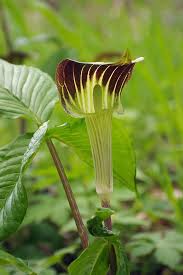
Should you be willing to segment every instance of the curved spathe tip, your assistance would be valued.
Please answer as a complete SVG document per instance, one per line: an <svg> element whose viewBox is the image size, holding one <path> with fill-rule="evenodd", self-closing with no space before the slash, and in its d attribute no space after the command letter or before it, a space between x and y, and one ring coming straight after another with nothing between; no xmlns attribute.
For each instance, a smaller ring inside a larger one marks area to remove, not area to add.
<svg viewBox="0 0 183 275"><path fill-rule="evenodd" d="M137 63L143 61L144 61L144 57L140 57L136 58L137 59L130 61L133 63Z"/></svg>

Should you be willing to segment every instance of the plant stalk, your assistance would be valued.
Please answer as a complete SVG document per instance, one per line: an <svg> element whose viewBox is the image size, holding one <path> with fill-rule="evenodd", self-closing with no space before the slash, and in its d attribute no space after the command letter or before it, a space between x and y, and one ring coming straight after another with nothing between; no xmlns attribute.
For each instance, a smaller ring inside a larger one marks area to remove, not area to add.
<svg viewBox="0 0 183 275"><path fill-rule="evenodd" d="M79 236L80 236L81 242L83 249L87 248L89 244L88 240L88 236L86 228L84 224L79 210L71 188L64 170L64 168L59 157L55 147L51 139L48 139L47 141L47 145L51 154L53 160L63 186L69 203L72 213L74 219L76 224Z"/></svg>
<svg viewBox="0 0 183 275"><path fill-rule="evenodd" d="M109 218L104 221L104 223L107 229L112 231L112 221L110 216ZM105 208L110 208L110 202L108 201L103 201L105 200L101 201L101 206Z"/></svg>
<svg viewBox="0 0 183 275"><path fill-rule="evenodd" d="M115 275L116 273L116 259L115 252L113 246L111 246L111 250L109 256L110 269L108 273L108 275ZM109 218L104 221L104 223L107 229L112 231L112 221L110 216ZM105 200L102 200L101 202L101 206L105 208L111 208L110 205L110 201L108 200L109 201Z"/></svg>

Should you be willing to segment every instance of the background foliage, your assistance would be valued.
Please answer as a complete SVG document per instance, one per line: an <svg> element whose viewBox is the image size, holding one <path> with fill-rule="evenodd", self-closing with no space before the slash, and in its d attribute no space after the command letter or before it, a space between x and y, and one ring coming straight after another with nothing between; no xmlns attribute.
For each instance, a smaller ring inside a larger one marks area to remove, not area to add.
<svg viewBox="0 0 183 275"><path fill-rule="evenodd" d="M136 181L140 195L136 197L135 193L124 188L116 180L112 201L112 206L116 213L113 217L115 231L119 232L128 250L131 266L132 274L183 274L183 173L181 168L183 161L183 127L182 88L183 84L182 73L183 52L181 46L183 44L182 29L183 20L182 15L183 6L181 1L117 1L98 0L90 1L59 1L55 0L41 1L3 0L0 7L1 14L0 43L0 57L15 63L22 63L40 68L54 78L56 64L62 59L68 57L85 61L108 60L115 60L124 49L129 48L133 57L144 56L146 62L137 65L131 80L123 92L122 102L124 109L124 114L121 118L123 124L128 130L132 139L136 154L137 172ZM29 208L23 224L18 232L1 244L2 248L14 255L28 261L30 266L37 271L44 269L41 274L66 274L68 265L80 252L79 243L76 231L64 193L46 147L43 146L25 175L25 184L29 194ZM73 150L57 141L57 146L82 214L85 220L92 215L99 202L96 196L93 178L93 169L80 160ZM22 131L22 122L1 118L0 123L0 146L11 142ZM22 262L14 263L12 258L6 255L6 265L2 264L5 257L3 250L0 254L0 274L18 274L28 272ZM54 126L68 121L74 123L60 108L59 103L55 109L53 115ZM25 124L28 132L36 130L34 125L30 122ZM5 25L3 18L7 21Z"/></svg>

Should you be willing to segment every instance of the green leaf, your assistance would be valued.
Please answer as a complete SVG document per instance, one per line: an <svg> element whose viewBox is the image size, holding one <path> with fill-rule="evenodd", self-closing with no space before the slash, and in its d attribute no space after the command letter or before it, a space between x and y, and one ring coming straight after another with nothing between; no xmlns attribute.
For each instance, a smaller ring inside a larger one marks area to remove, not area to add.
<svg viewBox="0 0 183 275"><path fill-rule="evenodd" d="M97 208L96 213L95 211L95 215L101 219L101 221L104 221L105 220L115 213L115 211L111 210L113 209L103 207L101 208Z"/></svg>
<svg viewBox="0 0 183 275"><path fill-rule="evenodd" d="M135 154L129 137L126 130L123 125L123 121L113 118L112 144L113 162L113 168L114 178L116 182L124 185L129 189L133 191L135 190L135 186L134 182L136 169ZM73 119L71 123L65 124L54 128L49 130L49 135L58 139L62 142L71 147L81 159L91 166L93 165L91 153L90 145L86 128L85 121L82 119L77 119L77 121Z"/></svg>
<svg viewBox="0 0 183 275"><path fill-rule="evenodd" d="M4 239L17 230L23 219L25 215L27 208L28 203L27 198L26 190L22 182L23 173L25 169L28 164L32 159L36 153L47 131L48 124L46 121L35 133L32 138L30 134L22 136L18 138L13 142L0 150L0 240Z"/></svg>
<svg viewBox="0 0 183 275"><path fill-rule="evenodd" d="M34 116L33 114L26 106L23 102L22 102L15 96L10 92L7 89L0 87L0 114L8 118L16 118L20 117L20 114L23 117L31 119L33 118L34 120Z"/></svg>
<svg viewBox="0 0 183 275"><path fill-rule="evenodd" d="M159 232L145 232L143 233L137 233L134 235L133 235L132 239L136 241L146 240L151 242L153 243L157 243L161 241L161 233Z"/></svg>
<svg viewBox="0 0 183 275"><path fill-rule="evenodd" d="M157 260L158 262L175 270L177 270L178 263L179 264L180 264L182 257L181 253L183 252L182 245L183 238L181 233L172 230L165 232L164 238L160 232L152 233L138 233L133 236L132 240L128 245L129 248L133 256L137 257L140 256L145 256L153 252L153 254Z"/></svg>
<svg viewBox="0 0 183 275"><path fill-rule="evenodd" d="M183 253L183 234L175 231L173 230L169 231L168 231L165 236L164 242L166 242L170 247L174 248L180 252Z"/></svg>
<svg viewBox="0 0 183 275"><path fill-rule="evenodd" d="M115 212L111 209L107 208L98 208L96 212L94 217L93 217L87 221L87 225L88 231L89 231L91 235L99 237L108 237L114 235L114 233L110 230L109 230L103 225L103 221L110 217Z"/></svg>
<svg viewBox="0 0 183 275"><path fill-rule="evenodd" d="M173 230L169 230L171 231L167 231L164 237L158 242L156 244L157 250L156 248L155 255L156 259L161 263L175 270L176 270L177 266L181 263L182 257L183 248L182 241L183 243L183 238L182 234Z"/></svg>
<svg viewBox="0 0 183 275"><path fill-rule="evenodd" d="M35 68L30 67L26 66L17 65L13 65L3 60L0 60L0 114L13 118L21 117L25 117L30 119L34 121L39 124L48 120L50 116L55 104L58 99L55 85L52 79L46 74Z"/></svg>
<svg viewBox="0 0 183 275"><path fill-rule="evenodd" d="M155 245L154 243L143 240L139 241L129 243L129 247L132 255L134 257L141 257L145 256L149 254L155 249Z"/></svg>
<svg viewBox="0 0 183 275"><path fill-rule="evenodd" d="M48 122L46 122L42 124L34 134L25 153L22 160L21 173L25 169L29 162L30 162L37 152L39 148L42 143L48 129Z"/></svg>
<svg viewBox="0 0 183 275"><path fill-rule="evenodd" d="M108 242L107 242L103 239L97 239L76 259L69 267L69 275L94 275L98 274L102 275L106 275L109 268L108 261L109 253L109 249Z"/></svg>
<svg viewBox="0 0 183 275"><path fill-rule="evenodd" d="M113 167L114 177L117 183L123 184L129 189L133 191L136 191L135 181L136 171L136 160L134 148L133 149L132 143L127 130L124 126L122 120L113 118L112 133L112 145L113 163Z"/></svg>
<svg viewBox="0 0 183 275"><path fill-rule="evenodd" d="M181 260L182 260L182 256L177 250L172 248L167 245L163 245L165 246L161 246L158 248L157 249L155 253L155 256L158 262L173 269L176 269L177 265L180 264Z"/></svg>
<svg viewBox="0 0 183 275"><path fill-rule="evenodd" d="M63 248L57 251L52 255L50 256L37 261L35 266L35 270L40 273L42 271L52 266L57 263L61 263L65 255L69 253L72 253L73 251L76 247L76 245L72 246L71 246L64 248Z"/></svg>
<svg viewBox="0 0 183 275"><path fill-rule="evenodd" d="M116 257L117 270L116 275L130 275L129 269L128 266L128 260L126 254L124 250L124 248L121 243L118 237L116 235L115 237L111 237L112 242L111 242L114 248L115 253Z"/></svg>
<svg viewBox="0 0 183 275"><path fill-rule="evenodd" d="M28 266L24 261L18 258L17 258L10 254L2 250L0 250L0 266L13 266L15 267L20 271L24 272L24 274L34 275L38 274L36 273L30 268Z"/></svg>

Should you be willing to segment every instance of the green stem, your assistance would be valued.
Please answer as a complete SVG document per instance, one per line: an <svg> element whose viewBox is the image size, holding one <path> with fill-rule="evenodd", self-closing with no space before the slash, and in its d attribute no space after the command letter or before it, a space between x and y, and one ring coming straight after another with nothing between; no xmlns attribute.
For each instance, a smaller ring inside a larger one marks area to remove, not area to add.
<svg viewBox="0 0 183 275"><path fill-rule="evenodd" d="M112 223L111 216L105 220L104 223L107 228L107 229L112 231ZM110 208L110 202L108 201L101 201L101 206L105 208Z"/></svg>
<svg viewBox="0 0 183 275"><path fill-rule="evenodd" d="M86 228L84 224L79 210L71 188L64 170L64 168L59 157L54 145L50 139L47 140L47 145L51 154L53 160L58 173L62 184L64 188L70 207L78 230L78 234L79 234L81 240L82 246L84 249L88 247L88 236Z"/></svg>
<svg viewBox="0 0 183 275"><path fill-rule="evenodd" d="M85 118L88 133L91 146L92 153L95 171L96 185L96 191L100 197L102 201L110 201L110 194L113 190L113 185L112 162L112 115L111 111L107 110L108 111L103 111L95 114L87 115Z"/></svg>

